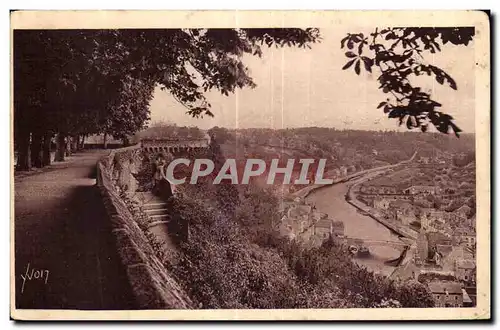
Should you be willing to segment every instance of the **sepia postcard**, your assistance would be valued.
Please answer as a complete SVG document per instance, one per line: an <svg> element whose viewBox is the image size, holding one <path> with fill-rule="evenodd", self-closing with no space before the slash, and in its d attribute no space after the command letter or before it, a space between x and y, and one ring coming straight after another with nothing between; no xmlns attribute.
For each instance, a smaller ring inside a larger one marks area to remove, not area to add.
<svg viewBox="0 0 500 330"><path fill-rule="evenodd" d="M11 16L11 318L17 320L490 320L490 27L488 12L472 11L12 11Z"/></svg>

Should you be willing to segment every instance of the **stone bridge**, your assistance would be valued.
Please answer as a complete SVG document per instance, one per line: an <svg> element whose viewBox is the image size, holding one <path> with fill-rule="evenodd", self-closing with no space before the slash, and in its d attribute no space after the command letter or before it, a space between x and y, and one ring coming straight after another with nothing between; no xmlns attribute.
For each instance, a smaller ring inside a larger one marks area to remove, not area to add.
<svg viewBox="0 0 500 330"><path fill-rule="evenodd" d="M373 246L389 246L394 248L401 252L412 245L411 241L406 242L403 238L401 242L396 241L380 240L362 239L345 237L345 243L349 246L355 245L358 249L364 247L369 248Z"/></svg>
<svg viewBox="0 0 500 330"><path fill-rule="evenodd" d="M158 138L157 138L149 138L140 140L140 145L141 149L147 152L152 153L157 153L162 152L174 154L205 149L209 147L210 142L209 138L187 139Z"/></svg>

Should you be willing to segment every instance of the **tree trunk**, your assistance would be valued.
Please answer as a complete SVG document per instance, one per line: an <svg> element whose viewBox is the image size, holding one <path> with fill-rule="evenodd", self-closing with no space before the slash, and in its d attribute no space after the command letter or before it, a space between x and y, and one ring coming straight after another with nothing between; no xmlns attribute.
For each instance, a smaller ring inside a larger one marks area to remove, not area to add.
<svg viewBox="0 0 500 330"><path fill-rule="evenodd" d="M80 148L82 151L85 147L85 140L86 136L84 135L81 136Z"/></svg>
<svg viewBox="0 0 500 330"><path fill-rule="evenodd" d="M31 149L31 155L32 167L43 168L42 149L43 135L40 131L36 130L32 133L32 139L30 147Z"/></svg>
<svg viewBox="0 0 500 330"><path fill-rule="evenodd" d="M122 139L123 147L128 147L130 144L128 137L125 137Z"/></svg>
<svg viewBox="0 0 500 330"><path fill-rule="evenodd" d="M79 135L74 135L76 136L72 136L71 141L71 152L73 152L73 153L78 151L79 141Z"/></svg>
<svg viewBox="0 0 500 330"><path fill-rule="evenodd" d="M66 138L65 149L65 156L69 157L70 155L71 157L71 142L72 138L71 136L67 136Z"/></svg>
<svg viewBox="0 0 500 330"><path fill-rule="evenodd" d="M64 161L65 159L65 149L66 147L65 138L64 134L60 133L58 133L56 137L56 152L54 161Z"/></svg>
<svg viewBox="0 0 500 330"><path fill-rule="evenodd" d="M17 170L26 171L31 170L31 160L30 137L30 132L26 130L20 129L18 136L19 139L18 144L18 153Z"/></svg>
<svg viewBox="0 0 500 330"><path fill-rule="evenodd" d="M50 133L45 133L43 140L42 160L42 164L43 166L47 166L51 164L51 142L52 134Z"/></svg>
<svg viewBox="0 0 500 330"><path fill-rule="evenodd" d="M104 133L103 138L103 145L104 149L107 149L107 133Z"/></svg>

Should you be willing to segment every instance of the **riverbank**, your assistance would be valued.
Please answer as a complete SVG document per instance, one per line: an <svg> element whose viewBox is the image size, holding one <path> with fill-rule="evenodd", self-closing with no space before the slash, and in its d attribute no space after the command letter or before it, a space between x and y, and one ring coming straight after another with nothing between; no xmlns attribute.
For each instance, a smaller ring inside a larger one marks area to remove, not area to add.
<svg viewBox="0 0 500 330"><path fill-rule="evenodd" d="M409 228L402 228L396 224L386 221L386 220L376 216L371 208L360 202L356 199L353 193L353 188L370 178L383 174L387 171L411 162L417 156L417 152L416 150L410 159L395 164L382 166L357 172L341 178L335 178L331 184L313 184L303 188L291 194L294 199L298 197L304 200L313 192L317 190L341 183L352 181L359 178L363 179L350 186L344 197L346 201L357 209L363 212L386 227L402 236L413 239L416 239L416 234L412 232ZM331 172L326 172L325 178L331 179Z"/></svg>
<svg viewBox="0 0 500 330"><path fill-rule="evenodd" d="M368 212L366 213L361 211L354 205L348 201L351 187L367 178L383 174L387 171L398 167L413 160L416 155L416 152L409 160L396 164L379 167L358 172L342 178L335 179L333 183L328 185L312 185L304 188L294 193L294 197L299 197L305 200L309 204L315 205L317 210L322 212L328 214L329 218L342 221L344 224L344 235L351 238L356 238L367 241L374 240L381 240L392 241L396 243L401 243L401 235L397 233L385 223L378 221ZM370 246L370 258L353 258L355 262L366 267L375 272L385 276L390 276L396 268L394 266L386 265L385 261L400 257L401 251L388 244L387 246L380 245L374 246Z"/></svg>

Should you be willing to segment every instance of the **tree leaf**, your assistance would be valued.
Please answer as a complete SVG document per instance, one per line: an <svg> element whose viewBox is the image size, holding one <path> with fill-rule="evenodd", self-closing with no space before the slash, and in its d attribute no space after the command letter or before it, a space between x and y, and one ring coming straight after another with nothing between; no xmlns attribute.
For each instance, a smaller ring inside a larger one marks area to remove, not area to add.
<svg viewBox="0 0 500 330"><path fill-rule="evenodd" d="M363 42L359 44L358 49L358 54L361 55L363 51L363 47L364 43Z"/></svg>
<svg viewBox="0 0 500 330"><path fill-rule="evenodd" d="M371 68L373 64L373 62L370 58L366 57L363 57L362 59L364 63L365 69L369 72L371 73L372 72L372 68Z"/></svg>
<svg viewBox="0 0 500 330"><path fill-rule="evenodd" d="M342 67L342 70L345 70L352 66L352 65L356 60L357 59L353 59L349 61Z"/></svg>
<svg viewBox="0 0 500 330"><path fill-rule="evenodd" d="M351 58L357 57L358 56L351 51L349 51L345 53L345 56Z"/></svg>
<svg viewBox="0 0 500 330"><path fill-rule="evenodd" d="M358 76L360 73L360 60L357 60L356 64L355 65L355 71Z"/></svg>

